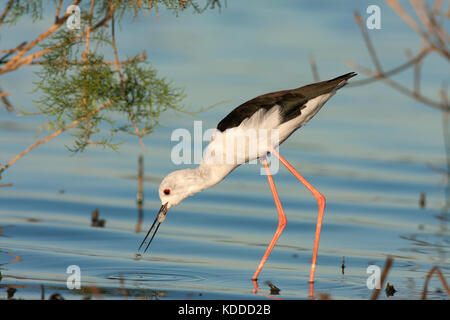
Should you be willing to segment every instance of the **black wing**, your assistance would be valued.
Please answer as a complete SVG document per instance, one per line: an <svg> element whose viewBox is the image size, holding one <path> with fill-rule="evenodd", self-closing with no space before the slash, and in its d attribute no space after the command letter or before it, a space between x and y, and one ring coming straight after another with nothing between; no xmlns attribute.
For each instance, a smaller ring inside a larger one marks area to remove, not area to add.
<svg viewBox="0 0 450 320"><path fill-rule="evenodd" d="M307 101L320 95L328 93L335 89L344 81L356 75L356 73L351 72L333 79L304 86L296 89L279 91L261 95L242 104L236 108L218 123L217 129L222 132L229 128L238 127L244 119L251 117L256 112L261 109L269 110L276 105L280 105L280 109L282 122L288 121L300 115L301 113L301 108Z"/></svg>
<svg viewBox="0 0 450 320"><path fill-rule="evenodd" d="M291 90L280 91L266 94L259 96L240 105L231 112L223 119L218 124L217 129L222 132L229 128L232 128L240 125L242 121L251 116L256 112L261 109L269 110L276 105L280 105L281 116L284 122L296 117L301 113L299 106L301 106L307 102L306 97Z"/></svg>

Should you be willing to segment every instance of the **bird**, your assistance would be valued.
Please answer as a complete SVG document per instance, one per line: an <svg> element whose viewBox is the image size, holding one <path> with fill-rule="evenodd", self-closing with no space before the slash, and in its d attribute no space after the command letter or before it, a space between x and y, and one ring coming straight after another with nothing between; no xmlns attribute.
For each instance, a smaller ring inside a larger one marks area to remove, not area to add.
<svg viewBox="0 0 450 320"><path fill-rule="evenodd" d="M166 215L169 209L177 205L186 198L217 184L241 164L259 159L263 165L274 200L278 214L279 222L275 233L253 275L252 280L256 281L273 248L284 230L287 220L278 195L267 159L267 155L274 155L314 196L318 203L318 214L309 282L313 284L316 265L320 235L326 200L324 196L307 181L277 150L280 144L298 129L302 127L317 114L324 104L341 88L347 84L349 79L358 74L351 72L329 80L314 83L293 89L267 93L252 99L240 105L233 110L219 122L204 153L201 163L197 167L173 171L164 178L159 187L158 191L161 202L161 207L154 221L140 245L138 251L142 248L152 231L154 231L144 251L147 251L161 224L166 221Z"/></svg>

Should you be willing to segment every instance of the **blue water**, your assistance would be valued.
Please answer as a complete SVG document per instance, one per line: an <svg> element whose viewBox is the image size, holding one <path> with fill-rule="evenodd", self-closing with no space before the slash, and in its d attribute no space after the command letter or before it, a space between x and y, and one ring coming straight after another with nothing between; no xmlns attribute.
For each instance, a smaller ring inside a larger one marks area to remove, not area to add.
<svg viewBox="0 0 450 320"><path fill-rule="evenodd" d="M345 61L350 59L369 64L361 37L352 19L353 6L316 8L313 0L300 5L293 1L277 7L271 2L258 5L228 0L227 10L177 17L161 12L160 18L148 17L122 28L119 39L119 53L135 53L134 47L147 49L150 59L163 75L186 87L187 103L193 109L229 99L233 101L194 116L168 112L160 118L162 126L145 138L146 153L134 137L118 137L126 141L118 153L96 148L71 157L64 145L71 145L72 137L66 133L32 151L4 173L0 183L13 183L13 187L0 187L0 298L5 298L8 287L16 288L15 298L40 299L42 287L46 298L57 292L67 299L80 299L88 295L103 299L121 299L125 295L138 299L267 299L270 294L269 281L281 290L276 298L307 299L311 291L308 282L317 213L316 199L283 166L274 177L288 220L286 228L259 277L259 290L255 293L251 278L277 226L277 213L266 178L259 174L260 166L247 164L238 168L221 183L190 198L171 210L147 254L137 256L137 249L160 207L157 190L160 181L168 172L182 168L170 162L170 151L176 143L170 140L171 132L178 127L193 130L193 120L203 120L203 129L211 128L239 103L266 92L295 87L312 81L308 61L309 54L315 55L322 78L330 78L349 71ZM368 86L344 88L330 100L314 119L282 145L280 153L326 196L327 204L320 243L314 295L329 294L332 299L368 299L373 292L366 285L368 265L383 266L388 255L395 259L387 280L398 291L392 299L420 299L427 271L437 264L448 279L450 274L448 216L444 211L446 179L431 166L444 167L445 159L440 113L400 95L382 84ZM17 117L0 107L0 163L5 163L35 141L37 129L45 120L38 117ZM390 48L392 54L384 57L388 65L394 65L403 48L420 43L386 7L382 6L386 23L380 33L372 34L380 49ZM34 79L31 70L3 76L1 87L12 94L10 99L32 111L29 79ZM138 155L143 153L145 173L143 221L136 204ZM81 290L68 290L66 268L75 264L81 268ZM429 299L447 298L436 276L429 283ZM97 207L105 224L104 228L91 227L91 214ZM448 74L432 62L426 72L448 78ZM321 25L314 15L323 8L328 18ZM419 208L419 195L426 193L426 208ZM9 35L1 39L6 48L14 39ZM402 36L403 41L388 37L393 31ZM32 28L26 24L18 27L24 34ZM435 93L431 82L424 90ZM342 275L341 264L344 256L346 269ZM331 59L329 46L337 46ZM364 13L366 3L357 8ZM343 35L339 45L336 35ZM45 29L44 21L37 25ZM388 299L382 291L381 298Z"/></svg>

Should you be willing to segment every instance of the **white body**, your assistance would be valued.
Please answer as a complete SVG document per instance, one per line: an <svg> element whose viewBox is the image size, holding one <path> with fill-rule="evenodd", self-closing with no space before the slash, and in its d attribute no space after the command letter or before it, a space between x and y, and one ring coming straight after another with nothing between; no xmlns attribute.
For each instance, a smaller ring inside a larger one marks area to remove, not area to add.
<svg viewBox="0 0 450 320"><path fill-rule="evenodd" d="M241 122L240 126L227 129L223 132L216 130L205 152L201 163L196 169L187 169L175 171L166 176L158 189L162 204L168 203L168 208L176 205L187 197L216 184L222 180L233 170L238 166L244 163L264 156L283 142L296 130L307 123L320 109L330 97L334 95L337 89L344 85L345 81L330 93L322 95L310 100L304 106L298 105L302 112L299 116L283 123L279 112L280 106L276 105L268 110L262 108L250 117ZM163 190L170 190L170 194L165 194Z"/></svg>

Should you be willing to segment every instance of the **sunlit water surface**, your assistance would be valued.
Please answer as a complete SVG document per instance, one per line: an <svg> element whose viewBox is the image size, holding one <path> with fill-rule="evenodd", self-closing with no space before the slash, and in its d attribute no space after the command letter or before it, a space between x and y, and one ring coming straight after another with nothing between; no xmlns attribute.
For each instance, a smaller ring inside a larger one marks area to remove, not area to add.
<svg viewBox="0 0 450 320"><path fill-rule="evenodd" d="M148 253L138 256L137 251L160 206L157 190L160 181L168 172L187 166L175 166L171 160L171 149L177 143L169 139L174 128L186 128L192 132L194 120L204 120L203 129L211 128L239 103L265 92L294 87L311 81L307 59L308 52L300 47L317 48L324 77L332 77L350 71L344 64L346 58L359 59L367 54L351 18L353 7L349 7L348 37L341 41L353 41L354 49L336 49L334 58L330 59L328 50L320 50L327 41L335 41L333 32L329 39L309 37L312 44L298 44L285 58L252 61L253 54L239 51L245 61L225 59L210 61L215 55L199 51L190 54L205 58L203 66L220 66L224 70L209 69L187 59L175 64L157 51L151 52L152 60L161 72L187 87L188 105L207 106L229 98L233 101L195 116L166 114L160 119L163 126L144 139L148 151L144 152L137 139L129 136L119 153L90 147L86 153L71 156L64 146L71 144L71 134L65 134L35 149L4 173L1 183L13 183L12 187L0 187L0 298L6 298L8 288L16 288L14 298L37 299L59 292L65 299L80 299L87 296L105 299L137 298L156 299L266 299L271 294L268 281L281 290L274 298L307 299L310 293L308 281L317 213L316 199L283 166L274 177L288 220L285 230L260 275L256 294L251 278L277 226L277 212L265 177L259 174L261 166L246 164L233 171L223 182L188 199L170 211ZM327 294L333 299L368 299L373 292L366 286L368 265L377 265L382 269L388 255L395 259L387 280L397 291L392 299L418 299L422 294L426 273L437 264L448 279L450 269L448 261L449 249L448 216L444 211L446 182L443 174L433 167L444 167L445 161L440 114L395 93L381 84L342 89L307 126L290 137L279 152L327 197L327 204L320 242L314 295ZM0 107L0 163L5 163L35 141L37 128L45 119L17 118ZM138 156L141 152L145 155L144 208L141 216L136 205ZM245 9L231 6L226 13L187 18L187 22L207 20L213 31L230 15ZM68 290L66 268L75 264L81 268L81 290ZM151 28L152 38L164 30L165 21L176 30L184 29L183 24L171 24L177 18L164 16ZM429 299L447 298L436 276L429 284ZM136 43L147 32L137 24L135 37L122 37L124 46L141 45ZM391 39L384 33L386 43L378 42L401 56L406 44L395 45L398 38ZM7 89L20 99L23 94L20 80L33 75L29 72L11 80L18 85ZM91 227L91 215L96 208L105 222L104 228ZM295 55L296 65L285 63L283 76L274 76L268 67L278 68ZM242 35L221 27L227 42L230 37L254 39L247 34ZM292 28L303 20L280 9L279 15L286 14ZM277 43L277 28L263 34L268 43ZM426 207L419 208L420 193L426 193ZM259 68L252 70L237 70L252 63ZM428 72L439 73L432 63ZM436 93L438 89L427 87L424 91ZM261 12L269 19L271 10ZM215 35L204 41L218 41ZM325 68L327 64L334 64L333 70ZM278 51L288 43L276 46ZM21 101L27 107L32 101ZM379 298L387 299L383 291ZM341 267L344 258L344 274Z"/></svg>
<svg viewBox="0 0 450 320"><path fill-rule="evenodd" d="M89 290L68 290L66 268L77 264L81 270L82 287L99 287L102 299L121 298L125 293L134 297L170 299L263 298L270 294L269 281L281 289L278 298L307 298L309 294L308 280L317 212L316 200L283 166L274 177L289 221L286 228L260 276L258 295L254 294L251 277L277 225L276 209L265 177L259 174L261 166L248 164L237 169L221 183L191 198L169 211L167 221L163 224L148 253L138 256L137 250L160 205L157 193L158 183L165 174L178 167L170 162L170 148L176 143L169 140L171 128L162 128L146 140L148 151L144 156L145 175L143 221L136 204L137 180L137 157L142 151L137 141L129 140L120 153L101 150L93 150L71 158L62 145L70 143L70 136L63 136L35 150L9 170L2 181L14 184L0 189L0 247L1 295L6 296L7 287L16 287L16 297L28 299L40 298L42 284L46 295L59 292L66 298L79 298L93 293ZM325 293L334 298L368 298L372 292L366 287L366 268L373 264L382 267L388 254L395 259L388 281L394 285L397 292L395 298L420 298L427 270L438 264L448 276L448 233L441 211L444 187L441 176L430 168L425 161L411 154L407 160L403 151L367 156L350 151L343 155L330 153L325 140L316 144L303 142L311 125L296 133L280 150L328 198L321 238L314 294ZM2 121L0 139L9 159L19 145L27 144L34 132L20 127L12 133ZM91 227L91 214L97 207L106 224L104 228ZM430 298L445 298L440 285L434 277L430 284ZM427 195L426 208L419 208L419 196L422 191ZM341 268L343 256L345 263L344 275ZM323 136L333 133L320 131ZM417 154L422 152L419 144Z"/></svg>

